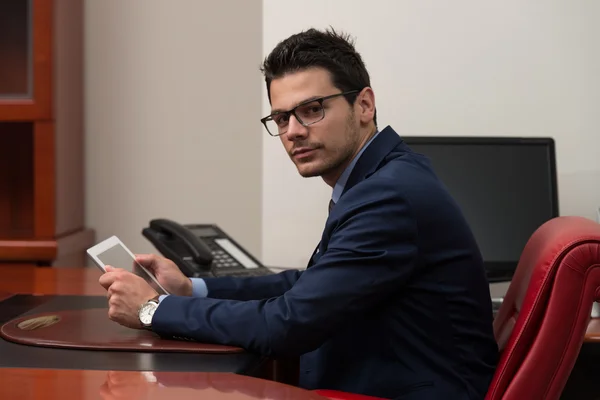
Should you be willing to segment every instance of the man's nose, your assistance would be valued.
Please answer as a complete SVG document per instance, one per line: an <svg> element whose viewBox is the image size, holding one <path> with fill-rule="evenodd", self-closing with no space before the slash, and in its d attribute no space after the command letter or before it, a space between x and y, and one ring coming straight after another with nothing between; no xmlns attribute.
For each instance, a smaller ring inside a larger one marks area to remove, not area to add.
<svg viewBox="0 0 600 400"><path fill-rule="evenodd" d="M287 131L285 135L289 140L293 141L306 138L308 132L308 128L300 123L297 118L293 115L289 116Z"/></svg>

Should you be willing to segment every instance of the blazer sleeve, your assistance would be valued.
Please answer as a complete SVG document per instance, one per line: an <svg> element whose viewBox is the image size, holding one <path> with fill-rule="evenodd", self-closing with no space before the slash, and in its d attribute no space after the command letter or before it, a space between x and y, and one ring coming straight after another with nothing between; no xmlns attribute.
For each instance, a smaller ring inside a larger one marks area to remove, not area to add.
<svg viewBox="0 0 600 400"><path fill-rule="evenodd" d="M230 277L204 278L207 289L207 297L217 299L226 299L246 301L247 300L258 300L281 296L294 285L301 275L303 271L299 270L287 270L275 274L255 277Z"/></svg>
<svg viewBox="0 0 600 400"><path fill-rule="evenodd" d="M297 356L316 349L349 321L362 317L373 310L391 294L400 291L415 267L417 251L417 227L409 202L399 192L397 182L372 178L348 191L339 201L329 223L334 225L326 229L330 234L326 250L312 266L305 270L293 286L282 295L268 299L243 301L205 298L167 297L156 310L152 322L153 330L160 335L190 338L202 342L238 346L250 351L271 356Z"/></svg>

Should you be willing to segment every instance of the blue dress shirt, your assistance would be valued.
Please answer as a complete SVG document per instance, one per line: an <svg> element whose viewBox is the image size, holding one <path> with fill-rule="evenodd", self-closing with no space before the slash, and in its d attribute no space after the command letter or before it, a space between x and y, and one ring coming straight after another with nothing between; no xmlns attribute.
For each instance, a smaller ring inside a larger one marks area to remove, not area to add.
<svg viewBox="0 0 600 400"><path fill-rule="evenodd" d="M205 281L201 278L188 278L191 280L192 284L192 296L195 297L206 297L208 294L208 290ZM168 296L169 295L163 295L159 296L159 304L164 298Z"/></svg>
<svg viewBox="0 0 600 400"><path fill-rule="evenodd" d="M349 177L356 163L362 154L379 133L378 130L373 137L364 145L357 155L353 158L351 162L340 176L334 186L332 197L333 202L337 203L343 191Z"/></svg>

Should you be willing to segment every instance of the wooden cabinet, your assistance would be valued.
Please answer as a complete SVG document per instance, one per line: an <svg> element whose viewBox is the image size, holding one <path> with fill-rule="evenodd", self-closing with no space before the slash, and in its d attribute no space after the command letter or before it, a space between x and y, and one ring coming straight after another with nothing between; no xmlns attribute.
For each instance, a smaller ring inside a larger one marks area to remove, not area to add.
<svg viewBox="0 0 600 400"><path fill-rule="evenodd" d="M83 37L83 2L78 0L1 0L0 8L0 262L21 262L42 265L62 264L84 265L85 249L94 242L94 232L84 226L84 176Z"/></svg>

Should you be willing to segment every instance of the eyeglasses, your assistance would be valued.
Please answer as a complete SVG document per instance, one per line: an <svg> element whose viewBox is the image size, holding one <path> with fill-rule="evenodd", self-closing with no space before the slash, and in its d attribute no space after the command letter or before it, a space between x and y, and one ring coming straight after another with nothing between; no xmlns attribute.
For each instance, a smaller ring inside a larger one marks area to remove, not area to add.
<svg viewBox="0 0 600 400"><path fill-rule="evenodd" d="M318 122L324 119L325 115L323 104L324 101L336 97L360 92L360 90L352 90L306 101L300 104L288 111L277 112L261 119L261 121L271 136L279 136L287 132L290 116L292 115L304 126L308 126Z"/></svg>

